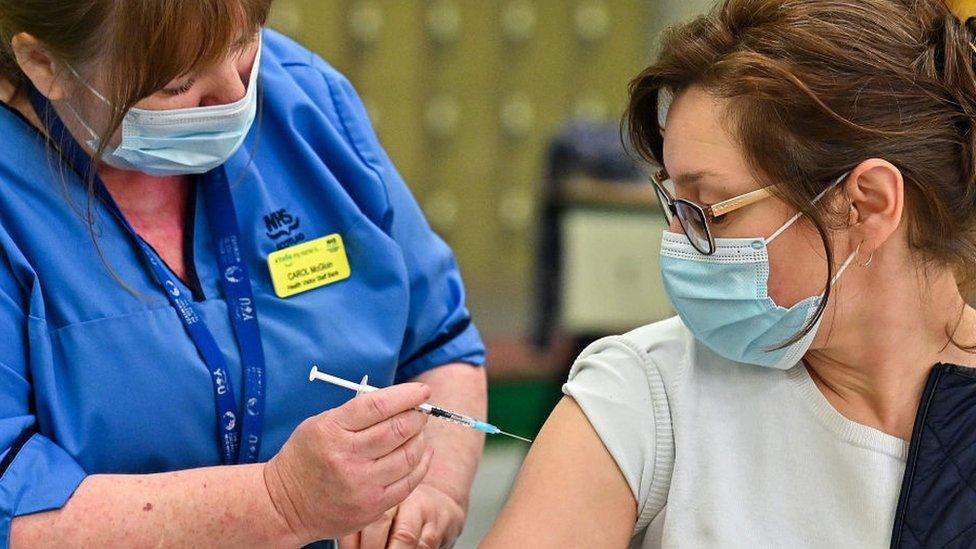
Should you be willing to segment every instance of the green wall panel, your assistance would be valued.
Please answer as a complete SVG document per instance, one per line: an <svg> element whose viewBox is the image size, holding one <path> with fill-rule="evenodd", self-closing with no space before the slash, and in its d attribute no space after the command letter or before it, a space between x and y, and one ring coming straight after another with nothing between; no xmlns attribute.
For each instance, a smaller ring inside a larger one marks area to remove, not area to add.
<svg viewBox="0 0 976 549"><path fill-rule="evenodd" d="M485 333L522 331L528 326L535 238L536 200L547 142L562 123L574 116L617 121L625 105L626 85L649 56L652 30L658 30L662 7L657 0L276 0L271 25L309 46L350 78L364 99L385 147L420 201L434 227L455 249L467 282L470 303Z"/></svg>

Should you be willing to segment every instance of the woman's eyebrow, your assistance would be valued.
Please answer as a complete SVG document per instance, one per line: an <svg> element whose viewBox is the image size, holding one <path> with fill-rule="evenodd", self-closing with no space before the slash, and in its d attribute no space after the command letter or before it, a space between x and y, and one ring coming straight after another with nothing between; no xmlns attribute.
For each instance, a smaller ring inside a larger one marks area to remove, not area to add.
<svg viewBox="0 0 976 549"><path fill-rule="evenodd" d="M672 177L676 185L677 184L686 185L699 183L703 179L710 177L717 177L716 173L706 169L692 172L682 173Z"/></svg>

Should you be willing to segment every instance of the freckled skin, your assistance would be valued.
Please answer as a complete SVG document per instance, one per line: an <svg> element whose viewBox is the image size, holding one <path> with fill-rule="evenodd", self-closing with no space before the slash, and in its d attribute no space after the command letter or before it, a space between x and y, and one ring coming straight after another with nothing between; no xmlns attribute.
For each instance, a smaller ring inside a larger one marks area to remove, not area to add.
<svg viewBox="0 0 976 549"><path fill-rule="evenodd" d="M122 171L104 167L100 171L100 176L127 219L139 235L156 250L167 265L182 279L186 279L187 265L184 264L184 229L187 213L187 201L190 188L188 177L155 177L137 172Z"/></svg>

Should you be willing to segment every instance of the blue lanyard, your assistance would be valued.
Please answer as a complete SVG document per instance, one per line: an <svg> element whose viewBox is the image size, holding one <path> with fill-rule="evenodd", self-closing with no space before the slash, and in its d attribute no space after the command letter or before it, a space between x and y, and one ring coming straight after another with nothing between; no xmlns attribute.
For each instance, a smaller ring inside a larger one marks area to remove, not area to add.
<svg viewBox="0 0 976 549"><path fill-rule="evenodd" d="M250 277L240 246L240 232L226 171L223 166L202 176L207 219L214 233L220 283L228 308L244 370L243 412L236 401L226 362L217 342L191 298L150 245L141 238L127 220L97 174L94 178L98 195L140 248L156 282L166 295L210 372L215 398L218 439L224 464L257 462L261 443L265 395L265 360ZM69 133L46 98L33 87L30 91L30 100L37 114L46 125L53 142L83 178L92 171L91 159Z"/></svg>

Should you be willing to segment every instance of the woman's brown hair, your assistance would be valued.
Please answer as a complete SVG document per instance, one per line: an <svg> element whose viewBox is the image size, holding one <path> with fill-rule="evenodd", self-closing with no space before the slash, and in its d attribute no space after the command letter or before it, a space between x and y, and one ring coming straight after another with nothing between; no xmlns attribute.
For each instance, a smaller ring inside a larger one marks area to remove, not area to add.
<svg viewBox="0 0 976 549"><path fill-rule="evenodd" d="M963 291L973 288L976 262L976 49L974 28L954 16L943 0L723 0L708 14L665 31L659 59L632 80L625 123L636 152L656 165L662 162L663 138L659 117L662 100L697 85L728 102L730 128L756 177L765 184L775 184L779 196L807 216L820 233L828 258L828 282L835 269L827 230L844 226L828 199L814 205L811 201L838 177L869 158L882 158L894 164L904 176L909 243L920 260L952 267ZM826 298L803 332L811 330L828 302Z"/></svg>
<svg viewBox="0 0 976 549"><path fill-rule="evenodd" d="M217 63L245 43L266 21L272 0L18 0L0 0L0 77L13 83L20 92L27 82L16 61L11 46L12 38L21 32L37 38L57 61L79 68L94 60L101 60L109 76L103 94L116 108L102 135L113 135L121 125L125 113L139 101L158 91L176 78Z"/></svg>

